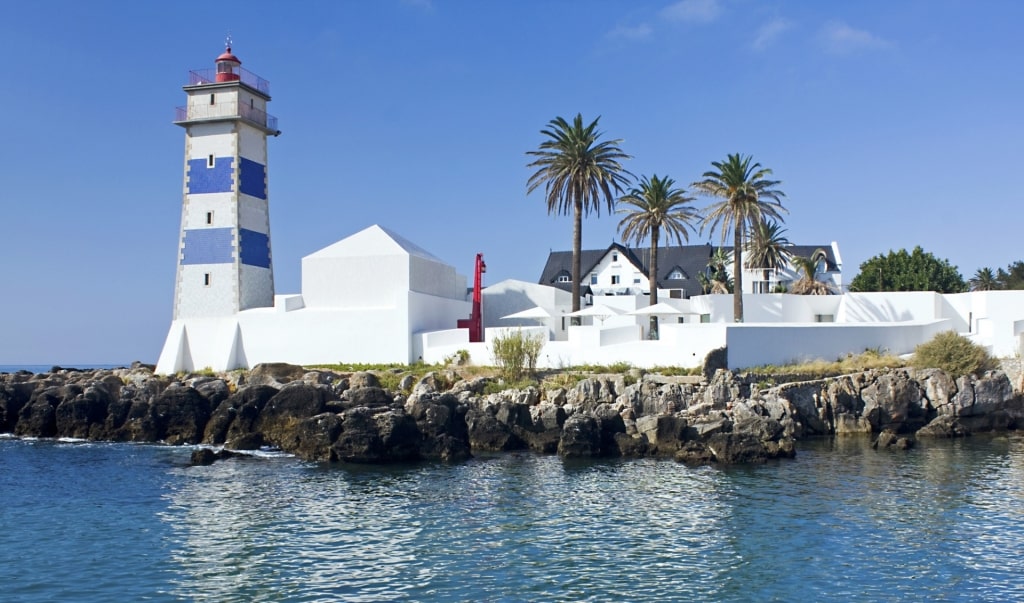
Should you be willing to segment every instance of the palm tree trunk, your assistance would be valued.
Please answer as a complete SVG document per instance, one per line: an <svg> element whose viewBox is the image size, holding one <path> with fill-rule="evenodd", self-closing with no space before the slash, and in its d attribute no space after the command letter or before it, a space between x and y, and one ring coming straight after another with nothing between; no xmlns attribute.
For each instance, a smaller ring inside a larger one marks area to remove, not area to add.
<svg viewBox="0 0 1024 603"><path fill-rule="evenodd" d="M581 285L581 248L582 216L583 210L581 197L577 196L574 201L574 213L572 259L572 311L575 312L580 309ZM571 325L580 325L580 317L573 317Z"/></svg>
<svg viewBox="0 0 1024 603"><path fill-rule="evenodd" d="M655 224L651 230L651 247L649 267L649 299L650 305L658 304L657 269L657 254L659 239L659 227ZM659 339L659 328L657 316L651 315L650 320L649 331L651 339Z"/></svg>
<svg viewBox="0 0 1024 603"><path fill-rule="evenodd" d="M742 278L742 264L741 255L742 233L743 222L738 219L735 227L734 248L734 318L734 322L743 322Z"/></svg>

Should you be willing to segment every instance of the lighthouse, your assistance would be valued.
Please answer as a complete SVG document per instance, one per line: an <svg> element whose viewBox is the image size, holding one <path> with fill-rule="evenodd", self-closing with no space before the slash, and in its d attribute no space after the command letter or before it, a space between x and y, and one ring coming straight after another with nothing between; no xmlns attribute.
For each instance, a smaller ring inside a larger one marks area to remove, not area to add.
<svg viewBox="0 0 1024 603"><path fill-rule="evenodd" d="M230 316L246 309L274 306L274 291L269 216L267 137L280 135L276 118L267 113L267 105L271 98L269 82L242 68L240 59L233 54L229 43L212 68L190 71L188 82L183 88L187 95L187 104L176 109L175 123L185 129L184 178L181 226L178 250L173 320Z"/></svg>

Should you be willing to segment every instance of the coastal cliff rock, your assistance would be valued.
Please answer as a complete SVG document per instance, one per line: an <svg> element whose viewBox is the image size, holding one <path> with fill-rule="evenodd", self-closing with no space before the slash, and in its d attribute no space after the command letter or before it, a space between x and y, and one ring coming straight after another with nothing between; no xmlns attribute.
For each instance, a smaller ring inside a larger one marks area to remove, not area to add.
<svg viewBox="0 0 1024 603"><path fill-rule="evenodd" d="M342 374L287 365L263 365L251 371L217 375L154 376L149 368L84 371L56 369L41 375L22 373L0 375L0 431L21 436L209 445L244 451L270 445L305 459L324 462L380 463L426 459L457 461L478 452L526 450L572 458L660 456L690 463L756 463L794 456L796 440L816 436L874 435L877 449L910 448L917 438L966 436L972 433L1016 429L1024 424L1024 400L1003 371L954 378L936 370L890 369L774 385L763 377L716 370L707 382L631 371L628 375L591 376L565 387L529 387L489 393L495 380L484 377L461 380L450 370L399 380L401 392L384 389L381 377L368 372ZM198 464L227 457L200 454L193 460Z"/></svg>

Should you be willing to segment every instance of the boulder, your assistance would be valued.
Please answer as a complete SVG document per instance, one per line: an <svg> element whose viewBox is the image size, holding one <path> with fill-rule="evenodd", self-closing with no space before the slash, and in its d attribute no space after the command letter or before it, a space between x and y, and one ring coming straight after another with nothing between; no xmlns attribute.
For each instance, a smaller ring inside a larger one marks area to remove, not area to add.
<svg viewBox="0 0 1024 603"><path fill-rule="evenodd" d="M56 417L56 408L61 402L60 388L54 386L35 391L29 401L20 409L17 423L15 427L15 434L19 436L40 437L53 437L57 434Z"/></svg>
<svg viewBox="0 0 1024 603"><path fill-rule="evenodd" d="M636 428L639 434L643 436L648 443L651 450L663 454L674 454L680 447L685 440L688 423L684 417L665 415L660 416L647 416L639 417L636 421Z"/></svg>
<svg viewBox="0 0 1024 603"><path fill-rule="evenodd" d="M525 447L524 442L514 434L511 427L506 423L499 420L493 413L483 409L470 409L467 413L466 417L469 442L472 450L489 451L504 451L521 449Z"/></svg>
<svg viewBox="0 0 1024 603"><path fill-rule="evenodd" d="M286 450L289 443L294 442L301 422L326 411L327 387L307 384L303 382L295 382L284 386L281 390L266 402L255 423L255 431L261 432L265 440Z"/></svg>
<svg viewBox="0 0 1024 603"><path fill-rule="evenodd" d="M35 387L23 387L27 384L9 383L11 384L0 384L0 433L9 433L14 432L21 410L30 399Z"/></svg>
<svg viewBox="0 0 1024 603"><path fill-rule="evenodd" d="M421 436L419 455L424 458L451 461L470 458L470 446L465 416L468 409L459 403L457 398L449 394L414 394L406 402L405 409L415 422Z"/></svg>
<svg viewBox="0 0 1024 603"><path fill-rule="evenodd" d="M232 451L226 450L215 451L208 448L199 448L192 452L190 458L190 466L205 466L213 464L215 461L230 458L236 455Z"/></svg>
<svg viewBox="0 0 1024 603"><path fill-rule="evenodd" d="M587 414L576 414L569 417L563 426L561 437L558 444L558 454L564 458L586 458L599 456L601 452L601 430L597 419Z"/></svg>
<svg viewBox="0 0 1024 603"><path fill-rule="evenodd" d="M279 389L286 384L303 379L307 371L301 366L284 363L265 363L258 364L248 372L247 380L247 384L252 385L268 385Z"/></svg>
<svg viewBox="0 0 1024 603"><path fill-rule="evenodd" d="M281 444L281 448L306 460L324 462L334 460L334 445L342 430L343 420L335 413L323 413L299 421L294 427L286 432L288 439Z"/></svg>
<svg viewBox="0 0 1024 603"><path fill-rule="evenodd" d="M868 419L876 432L888 429L900 433L915 431L927 423L925 410L922 406L923 394L917 382L910 379L907 371L894 371L886 373L878 374L873 381L861 390L861 397L864 402L862 415Z"/></svg>
<svg viewBox="0 0 1024 603"><path fill-rule="evenodd" d="M219 405L214 410L204 432L203 442L210 444L241 441L257 432L256 425L262 411L271 398L278 394L279 390L268 385L244 386ZM260 436L260 443L257 448L262 445L262 436ZM249 449L239 447L235 444L235 449Z"/></svg>
<svg viewBox="0 0 1024 603"><path fill-rule="evenodd" d="M65 399L55 410L56 429L58 437L64 437L90 439L101 439L105 433L105 425L109 406L114 402L113 398L103 382L95 382L82 392L70 399Z"/></svg>
<svg viewBox="0 0 1024 603"><path fill-rule="evenodd" d="M770 457L769 452L765 447L761 439L749 433L736 434L732 433L719 433L710 437L706 442L707 447L713 456L715 461L722 464L742 464L765 463Z"/></svg>
<svg viewBox="0 0 1024 603"><path fill-rule="evenodd" d="M364 371L360 371L352 374L348 379L348 388L380 388L381 384L379 379L376 374Z"/></svg>
<svg viewBox="0 0 1024 603"><path fill-rule="evenodd" d="M356 407L379 408L390 407L394 402L393 396L387 391L376 385L358 385L360 386L351 387L342 394L340 403L343 409L356 408Z"/></svg>

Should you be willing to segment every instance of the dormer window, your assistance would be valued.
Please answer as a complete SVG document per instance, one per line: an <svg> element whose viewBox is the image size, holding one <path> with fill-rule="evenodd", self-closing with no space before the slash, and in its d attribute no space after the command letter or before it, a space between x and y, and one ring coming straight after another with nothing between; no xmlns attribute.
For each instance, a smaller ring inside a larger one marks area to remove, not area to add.
<svg viewBox="0 0 1024 603"><path fill-rule="evenodd" d="M562 274L557 277L557 282L562 283L567 283L571 282L571 279L569 275Z"/></svg>
<svg viewBox="0 0 1024 603"><path fill-rule="evenodd" d="M681 270L675 269L668 275L668 280L681 280L685 278Z"/></svg>

